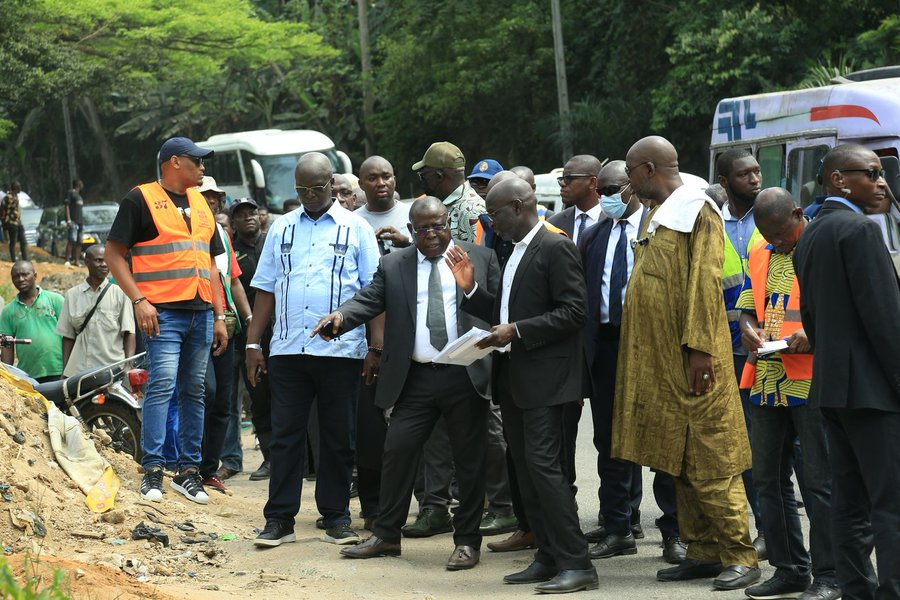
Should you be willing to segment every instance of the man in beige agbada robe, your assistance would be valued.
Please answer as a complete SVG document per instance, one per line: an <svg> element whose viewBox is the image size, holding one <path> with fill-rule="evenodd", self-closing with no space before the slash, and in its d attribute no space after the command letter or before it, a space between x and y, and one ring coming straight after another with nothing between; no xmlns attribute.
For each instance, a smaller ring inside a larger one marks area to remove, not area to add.
<svg viewBox="0 0 900 600"><path fill-rule="evenodd" d="M740 473L750 467L751 455L736 383L732 374L731 344L721 289L724 239L722 215L701 189L682 183L674 147L666 139L652 135L633 144L626 157L626 167L633 190L652 207L635 246L635 261L625 300L614 403L612 455L675 476L679 527L683 541L688 545L686 562L657 572L658 580L669 581L715 577L714 588L730 590L746 587L760 579L756 551L750 541L747 502Z"/></svg>

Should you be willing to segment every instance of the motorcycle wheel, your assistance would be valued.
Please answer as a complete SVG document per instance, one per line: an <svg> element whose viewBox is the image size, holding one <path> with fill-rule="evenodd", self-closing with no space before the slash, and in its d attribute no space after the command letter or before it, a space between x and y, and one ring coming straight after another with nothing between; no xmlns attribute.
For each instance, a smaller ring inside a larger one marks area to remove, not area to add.
<svg viewBox="0 0 900 600"><path fill-rule="evenodd" d="M104 430L112 440L111 446L115 449L131 455L139 463L143 454L141 444L141 421L133 409L118 402L108 400L103 404L87 403L79 407L79 411L88 429L99 428Z"/></svg>

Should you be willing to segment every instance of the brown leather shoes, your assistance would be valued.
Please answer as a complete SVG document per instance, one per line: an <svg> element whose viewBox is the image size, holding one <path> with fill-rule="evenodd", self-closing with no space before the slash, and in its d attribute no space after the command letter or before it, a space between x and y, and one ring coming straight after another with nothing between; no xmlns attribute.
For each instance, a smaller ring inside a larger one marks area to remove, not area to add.
<svg viewBox="0 0 900 600"><path fill-rule="evenodd" d="M480 557L480 551L466 545L457 545L447 562L446 568L451 571L469 569L478 564Z"/></svg>
<svg viewBox="0 0 900 600"><path fill-rule="evenodd" d="M399 556L401 553L401 545L398 543L389 543L373 535L368 538L356 546L348 547L341 550L340 554L345 557L363 559L385 556Z"/></svg>
<svg viewBox="0 0 900 600"><path fill-rule="evenodd" d="M495 552L508 552L536 548L536 542L534 533L517 530L508 538L499 542L492 542L487 544L488 549Z"/></svg>

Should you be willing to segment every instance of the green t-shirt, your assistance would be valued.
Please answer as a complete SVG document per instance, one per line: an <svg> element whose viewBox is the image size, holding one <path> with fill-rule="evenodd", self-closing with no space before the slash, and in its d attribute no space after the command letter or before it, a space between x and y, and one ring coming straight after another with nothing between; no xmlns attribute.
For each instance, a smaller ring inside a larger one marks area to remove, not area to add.
<svg viewBox="0 0 900 600"><path fill-rule="evenodd" d="M15 348L18 359L17 366L35 379L50 376L60 376L63 372L62 349L61 338L55 331L64 302L64 298L61 294L51 291L40 289L31 307L22 303L17 296L0 312L0 333L21 338L28 338L32 340L31 345L19 345Z"/></svg>

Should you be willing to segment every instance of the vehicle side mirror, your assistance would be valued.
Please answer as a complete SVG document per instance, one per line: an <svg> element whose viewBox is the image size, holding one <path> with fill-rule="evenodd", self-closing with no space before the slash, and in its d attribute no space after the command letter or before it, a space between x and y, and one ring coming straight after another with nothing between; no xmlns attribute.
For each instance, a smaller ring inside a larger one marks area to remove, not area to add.
<svg viewBox="0 0 900 600"><path fill-rule="evenodd" d="M337 150L336 153L338 157L341 162L342 168L342 173L352 173L352 164L350 159L348 155L343 151Z"/></svg>
<svg viewBox="0 0 900 600"><path fill-rule="evenodd" d="M262 167L257 160L251 158L250 163L253 175L255 187L258 189L263 189L266 187L265 176Z"/></svg>

